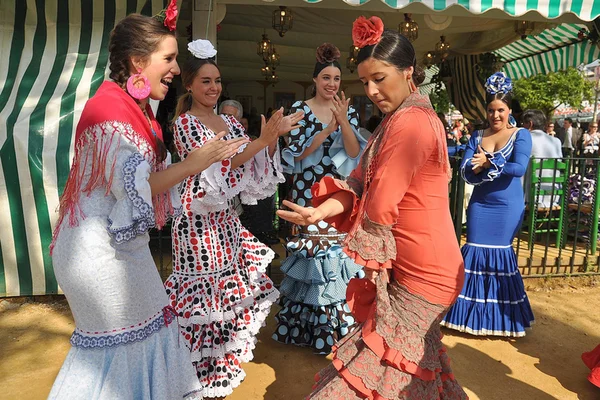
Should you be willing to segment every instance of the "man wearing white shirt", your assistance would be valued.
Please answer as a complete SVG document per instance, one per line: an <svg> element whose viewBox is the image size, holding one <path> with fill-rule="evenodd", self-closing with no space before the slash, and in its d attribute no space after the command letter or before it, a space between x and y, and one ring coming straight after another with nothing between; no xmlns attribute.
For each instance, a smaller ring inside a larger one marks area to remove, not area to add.
<svg viewBox="0 0 600 400"><path fill-rule="evenodd" d="M565 118L563 123L564 131L565 129L564 139L562 145L562 153L563 157L570 157L573 153L574 148L573 143L573 128L572 124L573 122L571 118Z"/></svg>
<svg viewBox="0 0 600 400"><path fill-rule="evenodd" d="M530 131L532 140L532 146L531 157L537 159L557 159L562 158L561 143L559 139L549 135L543 130L546 125L546 118L543 112L539 110L526 110L522 116L522 126ZM538 207L549 207L552 199L556 205L558 199L558 195L545 195L537 199ZM526 203L529 199L530 185L530 166L526 175L525 184ZM552 177L553 170L542 170L541 177ZM549 190L553 187L551 183L544 183L540 185L540 189L545 190Z"/></svg>

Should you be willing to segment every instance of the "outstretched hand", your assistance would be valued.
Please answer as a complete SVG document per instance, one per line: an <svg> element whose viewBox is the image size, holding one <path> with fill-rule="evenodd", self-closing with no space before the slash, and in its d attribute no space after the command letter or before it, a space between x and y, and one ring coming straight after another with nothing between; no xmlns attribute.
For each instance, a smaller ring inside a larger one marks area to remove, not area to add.
<svg viewBox="0 0 600 400"><path fill-rule="evenodd" d="M341 94L341 98L336 94L333 99L333 103L334 107L331 110L338 124L342 125L344 123L348 121L347 115L349 107L350 99L347 99L344 92L342 90Z"/></svg>
<svg viewBox="0 0 600 400"><path fill-rule="evenodd" d="M265 116L261 114L261 130L259 139L265 143L269 144L275 141L279 137L282 123L284 118L283 115L283 107L273 113L267 123Z"/></svg>
<svg viewBox="0 0 600 400"><path fill-rule="evenodd" d="M282 210L278 210L277 214L279 217L292 223L298 225L306 226L307 225L314 224L322 220L324 216L319 208L314 208L304 207L291 202L284 199L283 205L289 208L292 211Z"/></svg>

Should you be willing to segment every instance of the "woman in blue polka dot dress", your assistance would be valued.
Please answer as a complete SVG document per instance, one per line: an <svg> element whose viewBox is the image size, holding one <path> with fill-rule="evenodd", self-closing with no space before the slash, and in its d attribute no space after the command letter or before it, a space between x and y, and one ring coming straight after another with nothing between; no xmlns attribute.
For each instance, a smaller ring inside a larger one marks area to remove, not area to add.
<svg viewBox="0 0 600 400"><path fill-rule="evenodd" d="M297 236L286 245L292 254L282 264L281 269L285 274L280 290L282 296L280 303L282 308L276 317L278 324L273 338L279 342L311 347L319 354L329 354L334 343L352 330L356 324L345 301L347 285L350 279L362 273L362 267L354 262L343 253L341 243L345 235L338 232L330 225L322 221L315 225L303 227ZM317 61L313 75L315 90L311 99L294 103L290 112L304 111L304 119L299 122L301 128L291 131L288 146L282 151L283 171L292 175L291 201L303 206L310 206L312 197L311 186L326 176L343 179L356 167L366 142L358 132L358 114L351 106L342 91L340 99L337 94L341 80L341 67L338 61L341 52L334 46L326 43L317 49Z"/></svg>

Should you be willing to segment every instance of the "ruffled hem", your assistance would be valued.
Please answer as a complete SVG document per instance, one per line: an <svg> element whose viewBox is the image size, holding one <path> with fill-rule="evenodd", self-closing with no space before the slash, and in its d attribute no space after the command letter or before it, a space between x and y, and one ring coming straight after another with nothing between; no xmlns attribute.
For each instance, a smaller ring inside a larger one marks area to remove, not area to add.
<svg viewBox="0 0 600 400"><path fill-rule="evenodd" d="M333 364L316 377L317 383L309 398L320 399L439 399L466 399L466 394L455 380L450 368L450 361L442 344L438 323L444 306L433 305L418 296L412 295L396 284L391 284L389 295L378 293L377 311L373 310L369 320L358 330L348 336L336 346ZM386 289L379 281L377 289Z"/></svg>
<svg viewBox="0 0 600 400"><path fill-rule="evenodd" d="M336 342L356 328L357 324L347 305L341 302L335 305L317 307L298 303L282 297L280 304L282 308L275 317L278 324L272 338L281 343L313 348L317 354L329 354Z"/></svg>
<svg viewBox="0 0 600 400"><path fill-rule="evenodd" d="M584 363L591 371L587 378L591 383L600 388L600 344L593 351L582 353L582 359Z"/></svg>
<svg viewBox="0 0 600 400"><path fill-rule="evenodd" d="M525 291L523 281L518 269L516 257L512 247L498 248L481 247L476 245L466 244L462 249L462 253L465 263L465 280L462 290L456 301L444 318L441 324L449 328L475 335L485 335L515 337L525 336L525 330L533 324L534 316Z"/></svg>
<svg viewBox="0 0 600 400"><path fill-rule="evenodd" d="M291 255L284 262L281 268L286 275L282 281L279 289L282 295L288 299L298 303L308 304L314 306L326 306L336 304L345 300L347 287L351 279L364 276L361 266L355 263L349 258L345 256L326 258L322 259L306 258L296 255Z"/></svg>
<svg viewBox="0 0 600 400"><path fill-rule="evenodd" d="M137 399L200 399L201 387L190 361L188 349L182 344L176 323L172 323L143 340L120 346L89 349L73 347L68 354L52 388L49 399L69 400L82 399L114 400Z"/></svg>
<svg viewBox="0 0 600 400"><path fill-rule="evenodd" d="M276 300L278 293L272 282L265 273L275 254L270 248L263 244L247 230L242 227L240 236L241 240L239 255L231 257L233 264L216 271L187 274L173 272L165 282L165 288L172 305L178 313L180 325L187 326L194 324L203 325L211 323L231 320L241 311L264 297Z"/></svg>
<svg viewBox="0 0 600 400"><path fill-rule="evenodd" d="M246 377L246 373L241 367L241 363L251 361L253 357L251 349L246 349L227 354L225 357L215 359L205 359L192 363L196 369L198 379L203 388L202 395L206 398L225 397L231 394L235 388L239 386Z"/></svg>

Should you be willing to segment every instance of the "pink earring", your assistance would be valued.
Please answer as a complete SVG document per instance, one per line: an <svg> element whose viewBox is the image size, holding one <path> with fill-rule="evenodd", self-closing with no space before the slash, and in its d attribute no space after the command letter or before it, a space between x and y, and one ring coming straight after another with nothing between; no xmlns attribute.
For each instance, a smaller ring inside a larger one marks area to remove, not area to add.
<svg viewBox="0 0 600 400"><path fill-rule="evenodd" d="M138 68L138 73L133 75L128 78L127 83L127 92L134 98L140 100L144 99L148 97L151 91L151 87L150 83L148 79L145 75L141 74L141 70Z"/></svg>

